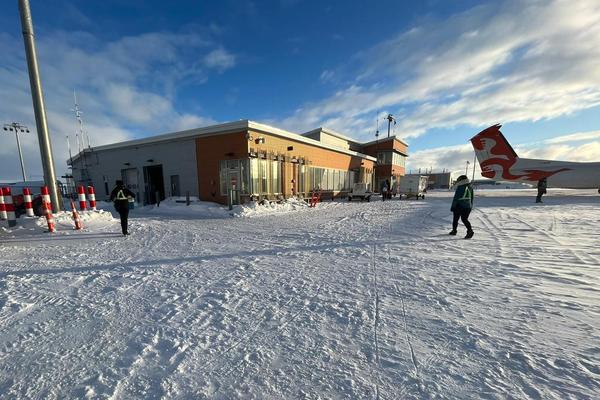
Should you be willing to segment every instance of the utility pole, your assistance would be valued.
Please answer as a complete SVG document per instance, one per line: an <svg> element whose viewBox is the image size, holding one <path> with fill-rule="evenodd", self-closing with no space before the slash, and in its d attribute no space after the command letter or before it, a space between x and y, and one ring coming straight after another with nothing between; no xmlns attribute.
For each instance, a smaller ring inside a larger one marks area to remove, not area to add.
<svg viewBox="0 0 600 400"><path fill-rule="evenodd" d="M468 171L470 162L467 160L466 163L466 170L465 175L468 176Z"/></svg>
<svg viewBox="0 0 600 400"><path fill-rule="evenodd" d="M476 160L476 153L474 156L473 167L472 183L475 179L475 176L476 164L477 166L476 162L477 158Z"/></svg>
<svg viewBox="0 0 600 400"><path fill-rule="evenodd" d="M23 181L24 182L27 180L25 170L23 157L20 144L19 135L19 131L22 133L30 133L29 129L25 126L15 122L9 124L5 124L3 128L6 131L14 131L15 133L17 144L20 161L22 173Z"/></svg>
<svg viewBox="0 0 600 400"><path fill-rule="evenodd" d="M391 123L393 122L395 126L396 122L396 120L393 116L392 114L388 114L386 118L388 121L388 133L387 137L389 138L390 137L390 133Z"/></svg>
<svg viewBox="0 0 600 400"><path fill-rule="evenodd" d="M19 9L27 61L32 98L43 168L45 185L49 188L52 206L55 212L61 210L61 206L62 200L58 193L51 145L47 123L42 87L39 71L36 52L33 25L29 0L19 0Z"/></svg>

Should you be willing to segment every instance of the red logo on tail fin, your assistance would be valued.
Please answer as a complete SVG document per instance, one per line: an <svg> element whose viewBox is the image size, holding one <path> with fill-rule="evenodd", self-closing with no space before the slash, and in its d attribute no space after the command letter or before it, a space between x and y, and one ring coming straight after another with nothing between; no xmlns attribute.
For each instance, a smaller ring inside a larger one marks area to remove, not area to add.
<svg viewBox="0 0 600 400"><path fill-rule="evenodd" d="M518 156L500 131L501 125L497 124L489 127L479 133L471 139L472 145L476 151L487 152L489 157L480 161L482 172L482 176L489 178L498 178L495 171L492 166L497 165L502 169L501 178L509 180L515 180L522 179L532 181L537 181L543 178L546 178L559 172L569 170L568 167L553 171L531 170L524 170L525 174L519 175L512 174L510 170L518 160Z"/></svg>

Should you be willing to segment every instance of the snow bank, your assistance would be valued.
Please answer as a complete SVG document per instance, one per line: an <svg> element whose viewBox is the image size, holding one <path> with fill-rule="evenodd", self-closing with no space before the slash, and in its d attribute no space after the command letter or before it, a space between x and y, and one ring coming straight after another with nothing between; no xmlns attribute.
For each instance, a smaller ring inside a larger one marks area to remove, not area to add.
<svg viewBox="0 0 600 400"><path fill-rule="evenodd" d="M55 234L67 234L81 232L102 231L112 227L118 222L110 212L100 210L96 211L80 211L79 214L84 228L80 231L74 231L74 223L71 211L66 212L64 211L54 214L54 218L56 231ZM47 222L45 217L28 217L22 216L17 221L17 226L9 228L4 220L4 224L0 229L0 235L5 235L12 237L23 235L40 234L46 234L48 229Z"/></svg>
<svg viewBox="0 0 600 400"><path fill-rule="evenodd" d="M274 202L258 202L254 201L250 203L239 206L235 206L231 214L236 217L253 217L292 212L303 211L307 210L311 207L305 201L295 198L290 198L280 203ZM318 206L322 206L321 202Z"/></svg>
<svg viewBox="0 0 600 400"><path fill-rule="evenodd" d="M290 198L280 202L271 202L265 201L259 202L255 201L241 205L235 205L231 211L228 207L217 203L201 201L194 197L190 197L190 206L186 205L185 197L171 197L161 201L160 206L152 205L138 207L131 211L130 217L169 217L191 219L213 219L237 217L255 217L294 212L305 211L310 209L309 204L299 198ZM318 203L317 208L328 207L338 203L327 202L329 203ZM104 203L103 206L108 209L113 209L112 203Z"/></svg>

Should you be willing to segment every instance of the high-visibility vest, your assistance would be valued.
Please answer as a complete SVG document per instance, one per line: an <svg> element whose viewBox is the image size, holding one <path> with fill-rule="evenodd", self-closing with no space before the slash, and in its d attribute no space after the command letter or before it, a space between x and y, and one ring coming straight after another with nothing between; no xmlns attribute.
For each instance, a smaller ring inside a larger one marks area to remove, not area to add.
<svg viewBox="0 0 600 400"><path fill-rule="evenodd" d="M127 197L125 195L123 190L122 189L117 192L116 200L127 200Z"/></svg>
<svg viewBox="0 0 600 400"><path fill-rule="evenodd" d="M463 194L461 198L458 199L461 200L469 200L469 202L472 198L472 194L470 189L469 186L466 186Z"/></svg>

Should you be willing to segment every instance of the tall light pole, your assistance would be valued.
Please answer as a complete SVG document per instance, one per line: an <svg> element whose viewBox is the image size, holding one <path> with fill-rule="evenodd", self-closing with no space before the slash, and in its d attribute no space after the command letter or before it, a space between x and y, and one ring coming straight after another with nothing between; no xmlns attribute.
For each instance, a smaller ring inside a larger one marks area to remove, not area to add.
<svg viewBox="0 0 600 400"><path fill-rule="evenodd" d="M20 161L22 173L23 180L24 182L27 180L25 171L24 162L21 149L19 137L19 132L24 133L29 133L29 129L25 126L15 122L14 122L10 124L5 124L3 128L5 132L6 131L14 131L15 133L17 144Z"/></svg>
<svg viewBox="0 0 600 400"><path fill-rule="evenodd" d="M470 163L467 159L466 164L466 170L465 175L468 176L469 165Z"/></svg>
<svg viewBox="0 0 600 400"><path fill-rule="evenodd" d="M47 123L43 94L37 59L32 18L30 9L29 0L19 0L18 2L25 50L28 66L29 77L34 111L44 175L45 184L49 187L52 207L56 213L61 209L62 200L58 193L51 145Z"/></svg>

